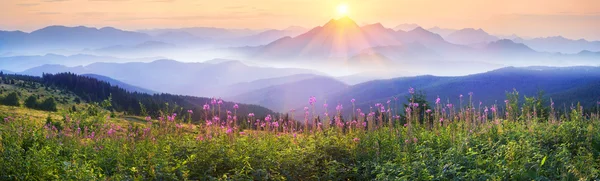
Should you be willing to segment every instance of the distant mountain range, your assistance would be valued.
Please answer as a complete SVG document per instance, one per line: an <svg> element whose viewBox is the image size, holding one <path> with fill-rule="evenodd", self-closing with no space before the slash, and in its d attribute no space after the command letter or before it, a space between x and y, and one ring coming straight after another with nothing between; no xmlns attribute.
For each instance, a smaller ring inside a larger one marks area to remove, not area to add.
<svg viewBox="0 0 600 181"><path fill-rule="evenodd" d="M270 29L262 30L238 29L232 29L201 27L174 29L163 29L141 30L136 32L121 30L112 27L96 28L81 26L74 27L58 26L50 26L28 33L20 31L0 31L0 54L12 52L44 54L49 53L61 53L67 51L87 51L97 49L115 51L116 48L121 52L132 50L137 50L143 46L156 46L159 42L165 45L170 44L175 46L207 48L241 46L255 46L267 44L275 40L285 36L294 36L304 31L303 27L291 27L281 30Z"/></svg>
<svg viewBox="0 0 600 181"><path fill-rule="evenodd" d="M374 24L359 26L350 18L346 17L338 19L332 19L324 25L316 27L295 37L285 37L263 46L251 47L232 50L242 52L247 55L243 58L267 63L273 63L292 62L298 64L307 64L313 67L327 67L331 69L346 67L353 71L390 71L413 72L419 74L454 75L461 75L485 71L507 66L521 66L544 65L562 66L577 65L597 65L590 58L596 55L592 54L585 57L578 54L555 54L536 51L525 44L506 39L499 39L480 29L465 29L456 31L447 35L448 41L443 37L420 27L407 31L389 29L379 24ZM449 66L432 66L430 65L451 65ZM448 67L462 67L460 69Z"/></svg>
<svg viewBox="0 0 600 181"><path fill-rule="evenodd" d="M103 47L115 45L130 45L151 40L152 36L142 33L125 31L110 27L100 28L100 29L81 26L76 27L54 26L50 26L28 33L18 31L8 32L4 31L0 31L0 44L2 51L27 51L31 52L56 50L61 49L82 50L86 48Z"/></svg>
<svg viewBox="0 0 600 181"><path fill-rule="evenodd" d="M445 36L445 38L448 42L456 44L465 45L472 45L483 44L493 42L498 40L499 38L496 37L489 34L481 29L477 29L468 28L464 29L458 30Z"/></svg>
<svg viewBox="0 0 600 181"><path fill-rule="evenodd" d="M356 99L356 107L367 110L376 103L385 103L393 97L400 97L400 103L405 103L405 97L410 96L407 88L412 87L419 91L425 91L429 103L433 103L439 95L444 105L449 102L459 106L459 95L464 95L463 101L467 102L468 92L473 92L473 102L478 105L480 101L485 107L494 104L502 104L506 98L505 93L514 89L518 91L521 99L525 96L536 96L539 91L544 91L546 101L552 98L557 105L569 105L573 103L581 102L583 106L595 106L596 101L600 101L600 67L525 67L521 68L509 67L487 72L465 76L445 77L427 75L412 77L407 77L370 81L351 86L334 79L326 77L316 77L275 85L253 90L228 98L240 102L261 105L273 110L284 112L294 109L301 110L304 106L308 106L308 97L316 96L319 101L316 107L319 112L323 111L322 104L326 101L329 105L330 112L339 103L344 105L346 111L350 111L350 99Z"/></svg>
<svg viewBox="0 0 600 181"><path fill-rule="evenodd" d="M48 64L58 64L66 66L77 66L86 65L97 62L149 62L157 59L161 59L161 57L144 58L134 59L130 59L120 58L108 56L100 56L84 54L78 54L67 56L60 55L56 54L47 54L41 56L37 55L31 56L22 56L0 57L0 69L13 71L14 72L18 72L35 67Z"/></svg>
<svg viewBox="0 0 600 181"><path fill-rule="evenodd" d="M84 66L69 67L61 65L45 65L25 70L20 74L33 75L40 75L43 73L51 73L70 72L78 74L95 74L109 77L123 82L132 85L160 92L189 95L208 96L226 96L222 89L234 84L264 79L294 75L301 74L322 74L315 71L305 69L285 68L276 68L248 66L238 61L226 61L219 63L185 63L172 60L159 60L148 63L135 62L127 63L95 63Z"/></svg>
<svg viewBox="0 0 600 181"><path fill-rule="evenodd" d="M477 103L481 101L485 105L490 105L495 103L502 104L505 99L505 93L514 89L518 90L520 96L535 96L540 90L545 92L546 98L553 98L557 105L581 102L585 106L593 106L600 98L600 92L597 87L600 81L600 67L526 67L522 68L509 67L473 75L453 77L425 76L410 77L371 81L352 86L336 93L325 96L328 102L350 104L350 99L357 99L356 105L364 110L377 103L385 103L394 96L399 97L404 101L409 94L407 90L411 87L425 92L429 101L433 103L438 95L445 104L448 100L457 105L461 94L467 97L469 92L473 92L473 101ZM305 103L297 107L305 105Z"/></svg>

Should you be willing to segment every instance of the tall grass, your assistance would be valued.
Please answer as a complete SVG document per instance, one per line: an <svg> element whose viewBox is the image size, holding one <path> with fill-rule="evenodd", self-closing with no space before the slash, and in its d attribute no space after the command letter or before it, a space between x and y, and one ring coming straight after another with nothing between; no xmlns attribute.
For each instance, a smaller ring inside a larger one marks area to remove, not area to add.
<svg viewBox="0 0 600 181"><path fill-rule="evenodd" d="M312 108L305 108L305 120L293 120L294 116L288 117L274 115L256 120L237 120L235 108L228 112L216 102L211 106L206 105L204 111L216 115L201 124L189 124L185 116L172 114L172 110L164 110L163 116L156 118L147 117L147 123L142 124L114 122L107 111L98 110L70 113L64 112L65 117L60 120L50 118L45 121L32 121L25 117L9 117L10 113L0 114L6 117L0 126L0 180L241 180L526 180L589 180L600 179L600 119L596 113L585 115L581 107L573 107L568 114L558 114L550 104L547 117L541 115L538 108L525 102L520 104L517 99L508 98L504 105L483 106L472 102L470 96L457 106L437 100L429 109L413 96L409 97L407 106L391 107L398 103L377 104L373 110L366 113L355 109L348 120L343 117L341 104L331 116L331 120L321 120L313 110L317 99L310 98ZM227 119L221 121L217 115L227 115Z"/></svg>

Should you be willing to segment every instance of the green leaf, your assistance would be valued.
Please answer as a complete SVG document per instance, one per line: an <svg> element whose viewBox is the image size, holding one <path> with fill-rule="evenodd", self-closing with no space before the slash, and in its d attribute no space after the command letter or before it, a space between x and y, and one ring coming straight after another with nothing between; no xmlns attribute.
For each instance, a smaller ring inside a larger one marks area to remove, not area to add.
<svg viewBox="0 0 600 181"><path fill-rule="evenodd" d="M543 166L547 158L547 156L544 156L544 157L541 162L540 165L540 167Z"/></svg>

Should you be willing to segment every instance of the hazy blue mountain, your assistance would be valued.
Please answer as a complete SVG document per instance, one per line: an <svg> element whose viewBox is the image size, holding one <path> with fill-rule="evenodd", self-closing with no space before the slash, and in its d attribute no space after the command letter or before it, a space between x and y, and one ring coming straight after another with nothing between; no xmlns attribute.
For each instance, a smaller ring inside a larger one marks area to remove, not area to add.
<svg viewBox="0 0 600 181"><path fill-rule="evenodd" d="M94 52L99 53L106 54L129 55L141 55L139 56L147 55L151 55L155 52L166 51L171 51L176 50L177 46L173 44L157 41L147 41L142 43L130 46L131 45L116 45L102 48L94 50Z"/></svg>
<svg viewBox="0 0 600 181"><path fill-rule="evenodd" d="M94 63L86 66L72 67L53 65L46 65L26 70L21 74L34 75L40 75L44 72L48 73L69 72L80 74L96 74L110 77L135 86L141 87L160 92L179 94L207 96L215 96L220 92L219 88L238 83L254 81L255 80L299 74L321 74L312 70L288 68L277 68L248 66L238 61L230 61L216 64L206 63L185 63L172 60L158 60L148 63L135 62L125 63Z"/></svg>
<svg viewBox="0 0 600 181"><path fill-rule="evenodd" d="M109 77L104 76L95 74L85 74L81 75L84 76L97 79L101 81L107 82L113 86L117 86L126 90L130 92L134 92L152 94L157 93L157 92L147 89L135 86L130 85L125 83L118 80L113 79Z"/></svg>
<svg viewBox="0 0 600 181"><path fill-rule="evenodd" d="M539 51L548 52L557 52L570 54L574 54L584 50L593 51L600 51L600 41L588 41L584 39L574 40L568 39L561 36L555 36L553 37L537 38L529 39L525 39L515 40L519 43L522 43L530 47L535 50Z"/></svg>
<svg viewBox="0 0 600 181"><path fill-rule="evenodd" d="M265 45L284 37L294 37L299 35L302 33L306 32L306 29L301 27L290 27L283 30L272 29L257 33L252 35L236 38L231 39L227 39L228 45L233 46L254 46Z"/></svg>
<svg viewBox="0 0 600 181"><path fill-rule="evenodd" d="M294 82L278 85L268 87L252 91L235 96L228 99L238 102L260 105L276 111L285 112L289 111L291 109L297 108L307 102L309 96L323 97L328 94L339 91L347 87L347 85L335 79L327 77L315 77ZM331 103L333 107L335 103Z"/></svg>
<svg viewBox="0 0 600 181"><path fill-rule="evenodd" d="M441 28L437 26L427 29L429 31L439 35L443 37L445 37L454 32L458 30L455 29Z"/></svg>
<svg viewBox="0 0 600 181"><path fill-rule="evenodd" d="M156 60L158 58L127 59L108 56L99 56L83 54L79 54L67 56L54 54L48 54L41 56L37 55L33 56L22 56L0 57L0 67L3 69L10 70L16 72L23 71L27 69L47 64L56 64L68 66L74 66L85 65L90 64L96 62L129 62L133 61L140 62L147 62L152 60Z"/></svg>
<svg viewBox="0 0 600 181"><path fill-rule="evenodd" d="M505 98L505 91L512 91L514 87L522 95L533 96L540 90L545 91L547 96L573 94L578 90L597 91L597 87L592 86L597 84L600 80L600 67L566 67L562 68L552 67L530 67L522 68L508 67L484 73L454 77L424 76L410 77L371 81L355 85L335 93L326 96L329 101L342 103L345 105L350 105L350 99L357 99L357 105L364 110L376 103L384 103L389 100L394 96L400 97L405 101L404 97L409 95L407 91L409 87L425 91L428 96L428 100L433 103L434 99L438 96L445 102L449 101L458 105L460 93L465 96L464 101L468 96L469 91L474 93L473 101L477 103L481 100L484 105L489 105L497 102L502 105ZM589 102L591 97L573 97L565 100L574 101L584 101Z"/></svg>
<svg viewBox="0 0 600 181"><path fill-rule="evenodd" d="M489 52L513 55L516 54L532 54L537 53L537 52L526 45L521 43L516 43L510 40L506 39L502 39L502 40L495 41L490 43L486 45L485 50L485 51Z"/></svg>
<svg viewBox="0 0 600 181"><path fill-rule="evenodd" d="M82 26L73 27L59 26L49 26L29 33L17 32L4 32L0 33L0 42L4 47L1 51L43 51L61 49L81 50L87 48L97 48L121 44L130 45L151 40L152 37L146 34L135 32L125 31L110 27L99 28L94 28Z"/></svg>
<svg viewBox="0 0 600 181"><path fill-rule="evenodd" d="M445 40L451 43L463 45L469 45L485 43L493 42L498 40L498 38L489 34L483 30L481 29L466 28L464 29L458 30L444 37Z"/></svg>
<svg viewBox="0 0 600 181"><path fill-rule="evenodd" d="M0 71L6 74L13 74L16 73L8 70L0 69Z"/></svg>
<svg viewBox="0 0 600 181"><path fill-rule="evenodd" d="M414 29L409 31L404 31L400 30L396 32L396 36L398 40L405 44L414 44L416 43L421 44L430 49L440 54L444 55L445 59L453 59L470 53L474 50L472 48L462 45L453 44L445 41L443 37L439 35L424 29L422 27L418 27Z"/></svg>
<svg viewBox="0 0 600 181"><path fill-rule="evenodd" d="M140 32L155 36L158 35L171 32L172 33L178 33L183 32L188 33L196 37L204 38L217 39L232 38L248 36L261 32L259 30L243 29L228 29L224 28L206 27L191 27L189 28L173 28L159 29L155 29L137 30Z"/></svg>
<svg viewBox="0 0 600 181"><path fill-rule="evenodd" d="M412 43L406 43L402 45L383 46L379 46L366 49L361 52L361 53L365 52L369 52L378 53L384 56L397 61L405 63L401 60L413 60L436 59L442 59L441 55L433 50L428 48L422 44L417 42Z"/></svg>
<svg viewBox="0 0 600 181"><path fill-rule="evenodd" d="M321 76L313 74L298 74L294 75L263 79L261 79L249 82L244 82L231 85L225 87L221 89L222 91L216 96L227 97L231 97L248 92L257 90L263 88L289 83L312 78L321 77Z"/></svg>
<svg viewBox="0 0 600 181"><path fill-rule="evenodd" d="M155 41L164 42L170 44L185 46L201 46L213 43L213 39L205 37L199 37L195 36L190 33L186 32L180 32L174 31L176 32L166 32L155 35L153 38Z"/></svg>
<svg viewBox="0 0 600 181"><path fill-rule="evenodd" d="M582 56L586 56L595 57L600 56L600 51L596 52L588 51L589 50L584 50L576 54Z"/></svg>
<svg viewBox="0 0 600 181"><path fill-rule="evenodd" d="M394 27L393 29L397 31L400 30L405 31L409 31L421 26L417 25L419 24L409 23L403 23L405 24L400 24Z"/></svg>

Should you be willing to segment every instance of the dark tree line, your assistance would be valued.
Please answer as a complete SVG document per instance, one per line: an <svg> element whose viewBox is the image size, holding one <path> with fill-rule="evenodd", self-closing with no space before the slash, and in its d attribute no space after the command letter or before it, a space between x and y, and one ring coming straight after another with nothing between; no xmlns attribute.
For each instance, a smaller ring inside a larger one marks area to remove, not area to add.
<svg viewBox="0 0 600 181"><path fill-rule="evenodd" d="M110 107L108 109L120 112L124 112L132 115L149 116L156 118L166 111L172 111L177 114L189 118L188 110L193 110L194 113L191 117L193 121L203 120L207 117L213 117L212 112L206 116L202 105L212 102L210 98L165 94L157 94L151 95L146 93L130 92L117 86L113 86L106 82L92 78L71 73L59 73L57 74L43 74L42 78L38 77L16 75L10 78L22 80L36 81L41 83L48 87L64 89L72 92L84 101L101 103L106 100L110 100ZM276 114L267 108L255 105L239 104L239 109L237 109L237 116L239 120L246 120L248 113L254 113L256 117L264 117L268 114ZM235 103L231 102L224 102L221 105L221 111L220 115L221 119L225 119L227 110L234 112L233 107ZM209 105L214 109L219 105Z"/></svg>

